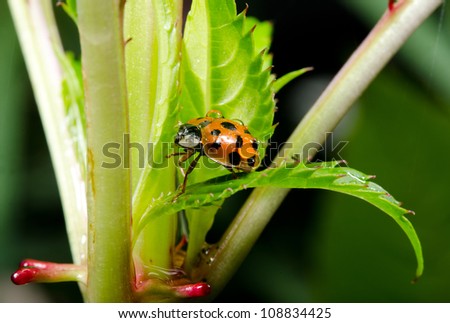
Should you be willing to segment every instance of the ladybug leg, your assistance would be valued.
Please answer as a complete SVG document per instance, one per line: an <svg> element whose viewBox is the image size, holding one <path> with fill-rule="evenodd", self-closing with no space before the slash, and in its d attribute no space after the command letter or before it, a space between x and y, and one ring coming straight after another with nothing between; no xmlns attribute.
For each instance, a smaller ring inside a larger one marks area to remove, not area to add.
<svg viewBox="0 0 450 323"><path fill-rule="evenodd" d="M167 158L169 158L173 156L185 155L188 153L186 152L174 152L176 153L172 153L165 156Z"/></svg>
<svg viewBox="0 0 450 323"><path fill-rule="evenodd" d="M172 153L166 156L166 158L169 158L173 156L180 156L180 155L182 156L178 159L177 164L181 171L183 176L185 176L185 172L181 164L191 157L195 152L195 150L191 149L187 149L187 151L182 152L178 152Z"/></svg>
<svg viewBox="0 0 450 323"><path fill-rule="evenodd" d="M182 156L178 159L177 164L184 178L183 183L181 186L181 191L174 197L173 201L175 201L180 195L184 193L187 181L187 175L194 169L197 162L201 154L199 154L189 166L187 171L185 171L182 165L182 163L189 159L196 151L193 149L186 149L186 151L184 152L178 152L172 153L166 156L166 158L169 158L173 156Z"/></svg>
<svg viewBox="0 0 450 323"><path fill-rule="evenodd" d="M175 153L171 155L182 155L178 161L178 165L184 177L183 184L182 182L180 193L176 194L172 201L174 201L182 194L185 192L186 185L187 183L187 179L188 175L192 172L198 162L199 158L203 155L200 153L198 154L188 167L187 170L184 170L181 164L191 157L196 151L193 149L186 149L188 150L184 153Z"/></svg>
<svg viewBox="0 0 450 323"><path fill-rule="evenodd" d="M182 167L181 166L181 162L182 162L189 158L189 157L193 154L189 152L191 151L186 151L188 152L177 152L166 155L166 158L169 158L174 156L178 156L182 155L182 156L177 162L177 164L181 171L184 177L184 171ZM180 160L183 159L182 161Z"/></svg>
<svg viewBox="0 0 450 323"><path fill-rule="evenodd" d="M179 159L177 163L181 171L183 176L186 177L186 174L184 168L182 167L182 163L183 163L191 157L195 152L196 151L192 149L188 149L185 153L181 153L178 155L182 155Z"/></svg>
<svg viewBox="0 0 450 323"><path fill-rule="evenodd" d="M226 167L226 169L230 171L232 174L233 179L237 179L238 178L236 173L233 168L234 167Z"/></svg>
<svg viewBox="0 0 450 323"><path fill-rule="evenodd" d="M191 173L196 166L198 162L198 161L202 155L203 154L198 154L195 158L190 164L184 175L184 180L181 188L181 192L180 194L184 193L185 191L187 180L188 175ZM181 161L181 158L180 159Z"/></svg>

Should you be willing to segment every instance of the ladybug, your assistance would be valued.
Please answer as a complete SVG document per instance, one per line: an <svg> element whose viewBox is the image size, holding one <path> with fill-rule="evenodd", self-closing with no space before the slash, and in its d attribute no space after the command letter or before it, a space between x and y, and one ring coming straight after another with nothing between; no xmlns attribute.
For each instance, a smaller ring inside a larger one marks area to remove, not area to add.
<svg viewBox="0 0 450 323"><path fill-rule="evenodd" d="M180 194L184 193L186 186L188 174L192 172L201 156L205 156L210 159L222 165L234 174L237 171L250 172L258 167L260 163L258 151L258 142L251 134L248 129L241 121L228 119L224 118L221 112L217 110L210 110L205 117L195 118L180 126L174 140L175 144L183 148L184 152L178 153L174 153L168 156L181 155L178 161L179 166L193 155L198 154L190 164L186 171L182 170L184 178Z"/></svg>

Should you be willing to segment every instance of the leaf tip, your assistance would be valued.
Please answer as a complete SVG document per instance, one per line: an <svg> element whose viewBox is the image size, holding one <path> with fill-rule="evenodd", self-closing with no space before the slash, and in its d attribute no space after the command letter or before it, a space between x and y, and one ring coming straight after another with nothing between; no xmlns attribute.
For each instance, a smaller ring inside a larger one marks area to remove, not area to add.
<svg viewBox="0 0 450 323"><path fill-rule="evenodd" d="M296 153L292 155L291 158L296 164L300 163L301 162L300 155L301 154Z"/></svg>
<svg viewBox="0 0 450 323"><path fill-rule="evenodd" d="M344 159L340 160L337 160L336 162L336 166L342 167L346 167L350 164L345 160Z"/></svg>
<svg viewBox="0 0 450 323"><path fill-rule="evenodd" d="M268 67L263 70L263 72L271 72L274 66L273 65L269 65ZM264 55L264 54L265 53L261 54Z"/></svg>
<svg viewBox="0 0 450 323"><path fill-rule="evenodd" d="M416 274L416 276L411 280L411 284L416 284L419 280L421 277L422 273L420 273Z"/></svg>
<svg viewBox="0 0 450 323"><path fill-rule="evenodd" d="M245 17L247 14L249 9L249 5L246 3L245 2L245 7L243 11L242 12L244 15Z"/></svg>

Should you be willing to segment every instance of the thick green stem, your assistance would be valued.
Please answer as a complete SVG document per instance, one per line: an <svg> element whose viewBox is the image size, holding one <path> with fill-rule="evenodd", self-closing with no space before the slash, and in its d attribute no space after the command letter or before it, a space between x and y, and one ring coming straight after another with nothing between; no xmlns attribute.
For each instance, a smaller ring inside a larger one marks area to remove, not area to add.
<svg viewBox="0 0 450 323"><path fill-rule="evenodd" d="M131 244L131 179L129 169L122 164L111 167L111 159L105 157L105 151L110 154L112 152L123 161L123 139L125 134L129 133L126 82L125 75L123 25L123 11L124 1L101 1L79 0L78 5L78 18L81 42L87 117L88 168L88 225L88 283L87 288L88 302L123 302L132 300L132 291Z"/></svg>
<svg viewBox="0 0 450 323"><path fill-rule="evenodd" d="M332 130L349 110L352 105L417 27L441 4L443 0L401 0L396 3L395 8L392 12L387 11L372 31L350 58L301 122L288 140L292 144L291 148L284 150L282 156L289 158L294 154L298 154L301 160L306 160L314 155L315 151L305 150L324 141L326 133ZM213 286L211 298L220 292L239 266L287 194L290 190L268 187L255 189L236 217L219 243L218 251L205 279ZM277 157L274 164L279 166L285 158Z"/></svg>
<svg viewBox="0 0 450 323"><path fill-rule="evenodd" d="M67 230L73 258L75 264L84 264L86 257L86 220L85 183L82 177L80 162L77 158L72 139L70 135L62 94L62 86L64 77L59 58L64 55L52 9L52 1L46 0L8 0L27 67L49 147L63 206Z"/></svg>

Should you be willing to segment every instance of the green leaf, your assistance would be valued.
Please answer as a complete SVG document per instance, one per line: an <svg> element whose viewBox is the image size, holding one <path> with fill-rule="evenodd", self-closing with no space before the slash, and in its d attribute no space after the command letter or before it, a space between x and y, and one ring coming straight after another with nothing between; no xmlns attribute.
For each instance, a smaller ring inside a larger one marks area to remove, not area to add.
<svg viewBox="0 0 450 323"><path fill-rule="evenodd" d="M254 17L248 16L245 20L245 31L253 31L254 47L254 56L264 51L264 61L263 70L272 66L272 55L268 53L272 41L273 27L272 23L268 21L260 21Z"/></svg>
<svg viewBox="0 0 450 323"><path fill-rule="evenodd" d="M68 16L73 20L76 25L77 23L78 16L77 11L77 0L66 0L66 2L60 1L57 2L57 5L61 6Z"/></svg>
<svg viewBox="0 0 450 323"><path fill-rule="evenodd" d="M87 150L86 137L86 119L84 103L84 95L81 62L75 59L72 53L66 53L66 55L59 55L59 60L62 67L64 77L62 87L62 94L64 101L64 105L66 109L67 123L79 164L81 177L85 179L86 173L86 154Z"/></svg>
<svg viewBox="0 0 450 323"><path fill-rule="evenodd" d="M272 86L273 78L268 67L270 57L266 51L262 52L260 48L269 46L271 29L268 24L260 24L254 18L248 23L244 12L237 14L235 0L194 0L186 21L182 49L180 113L179 117L181 122L186 122L191 119L203 116L211 109L220 110L226 118L240 120L249 127L250 131L259 141L266 142L273 133L273 120L275 104ZM189 210L186 214L189 222L190 240L198 242L189 244L187 261L193 261L199 252L205 237L212 223L217 207L198 210ZM202 158L197 168L189 177L189 183L199 182L228 173L225 169L217 164L211 165L206 158ZM264 154L263 147L259 153Z"/></svg>
<svg viewBox="0 0 450 323"><path fill-rule="evenodd" d="M373 176L369 176L348 167L338 167L339 161L319 164L285 164L278 168L268 169L264 171L247 174L238 174L236 180L229 175L213 179L206 182L188 186L185 193L173 201L174 195L170 194L154 201L139 224L140 231L150 222L157 217L167 215L185 209L199 208L206 205L213 205L243 189L264 186L271 186L283 188L309 188L330 190L354 196L363 200L377 207L391 217L407 235L414 249L418 263L416 274L418 278L423 273L423 258L420 242L412 225L404 215L414 213L401 207L399 202L380 186L372 182Z"/></svg>
<svg viewBox="0 0 450 323"><path fill-rule="evenodd" d="M258 42L256 47L253 37L254 33L246 24L245 11L237 15L234 0L215 1L211 0L202 1L194 0L187 18L183 42L181 112L180 117L183 122L196 117L204 116L209 109L219 109L226 118L242 120L259 140L264 140L272 131L273 115L275 106L271 84L273 80L270 71L264 63L264 53L259 52L260 46L270 45L268 38L270 31L267 26L261 28L257 35ZM252 23L257 22L252 18Z"/></svg>
<svg viewBox="0 0 450 323"><path fill-rule="evenodd" d="M177 24L179 17L178 9L173 1L166 0L162 1L129 1L126 6L125 17L126 58L128 97L130 113L131 142L140 144L146 149L144 155L135 149L130 149L133 172L133 186L135 190L134 200L148 196L159 195L162 187L155 187L152 182L156 178L148 178L158 173L163 173L167 172L167 167L156 167L154 163L162 163L166 160L162 156L167 155L168 147L164 147L163 143L173 142L173 133L177 124L177 109L180 43L180 31Z"/></svg>
<svg viewBox="0 0 450 323"><path fill-rule="evenodd" d="M125 47L126 69L130 124L130 136L123 141L129 155L129 166L124 159L125 167L131 167L133 194L133 224L137 223L151 200L161 194L175 190L175 167L172 161L168 162L165 156L169 154L169 143L173 143L173 133L176 129L177 121L179 86L178 88L181 42L181 8L178 1L165 0L161 1L127 1L125 8L124 31L127 42ZM170 268L172 260L171 254L176 230L176 221L173 216L153 222L140 237L141 247L134 250L139 253L136 257L141 258L143 263Z"/></svg>
<svg viewBox="0 0 450 323"><path fill-rule="evenodd" d="M278 93L283 87L294 79L314 69L310 67L306 67L308 68L304 68L294 71L290 72L275 80L273 86L275 93Z"/></svg>

